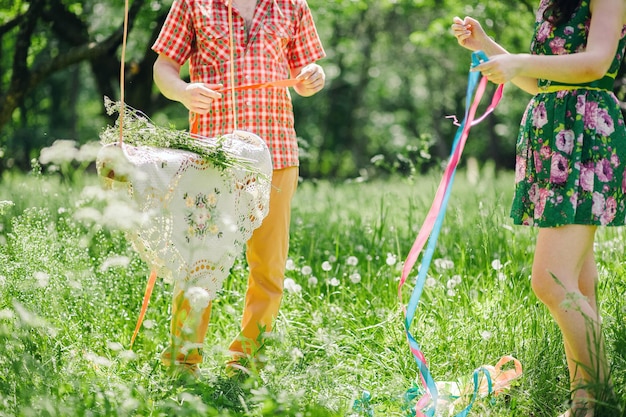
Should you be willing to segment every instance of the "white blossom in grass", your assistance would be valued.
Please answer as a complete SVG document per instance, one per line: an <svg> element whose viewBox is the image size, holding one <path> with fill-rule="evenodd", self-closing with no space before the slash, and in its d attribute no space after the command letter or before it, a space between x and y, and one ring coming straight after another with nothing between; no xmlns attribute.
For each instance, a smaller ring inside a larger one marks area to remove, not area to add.
<svg viewBox="0 0 626 417"><path fill-rule="evenodd" d="M480 332L480 336L481 336L483 340L487 340L491 339L492 335L492 332L485 330Z"/></svg>
<svg viewBox="0 0 626 417"><path fill-rule="evenodd" d="M118 352L124 349L124 348L122 344L118 342L113 342L109 341L108 343L107 341L107 347L111 350L117 352Z"/></svg>
<svg viewBox="0 0 626 417"><path fill-rule="evenodd" d="M2 200L1 202L0 200L0 215L4 214L5 210L15 205L13 201L6 200Z"/></svg>
<svg viewBox="0 0 626 417"><path fill-rule="evenodd" d="M505 274L501 272L500 271L497 275L498 280L501 281L505 281L507 278Z"/></svg>
<svg viewBox="0 0 626 417"><path fill-rule="evenodd" d="M308 279L308 285L312 287L318 285L318 278L314 276L310 276Z"/></svg>
<svg viewBox="0 0 626 417"><path fill-rule="evenodd" d="M361 275L357 272L350 274L349 278L352 283L357 284L360 282L361 282Z"/></svg>
<svg viewBox="0 0 626 417"><path fill-rule="evenodd" d="M496 259L491 262L491 266L494 270L498 271L502 269L503 267L503 265L499 259Z"/></svg>
<svg viewBox="0 0 626 417"><path fill-rule="evenodd" d="M300 293L302 289L302 287L298 284L291 278L285 278L284 281L284 289L288 292L293 294L296 293Z"/></svg>
<svg viewBox="0 0 626 417"><path fill-rule="evenodd" d="M456 296L457 293L455 289L448 289L447 293L448 297L452 297Z"/></svg>
<svg viewBox="0 0 626 417"><path fill-rule="evenodd" d="M56 140L52 146L43 148L40 153L39 162L44 165L51 164L55 164L59 165L65 163L73 161L78 151L75 146L76 142L72 140Z"/></svg>
<svg viewBox="0 0 626 417"><path fill-rule="evenodd" d="M452 276L452 278L451 278L456 284L457 285L461 284L462 280L462 279L461 275L457 275L459 274Z"/></svg>
<svg viewBox="0 0 626 417"><path fill-rule="evenodd" d="M93 141L82 145L77 152L75 157L77 161L82 162L91 162L96 160L98 154L102 147L102 144L98 141Z"/></svg>
<svg viewBox="0 0 626 417"><path fill-rule="evenodd" d="M210 301L211 301L209 293L204 289L200 287L195 286L190 288L185 291L185 297L189 302L190 305L193 310L198 312L202 311L208 307Z"/></svg>
<svg viewBox="0 0 626 417"><path fill-rule="evenodd" d="M191 350L197 349L199 350L203 348L203 343L194 343L186 341L187 342L184 342L180 350L182 354L186 355L190 353Z"/></svg>
<svg viewBox="0 0 626 417"><path fill-rule="evenodd" d="M301 274L305 276L308 276L312 274L312 267L307 265L306 265L301 268Z"/></svg>
<svg viewBox="0 0 626 417"><path fill-rule="evenodd" d="M136 359L137 357L137 355L131 350L124 350L119 353L119 358L126 361L131 361Z"/></svg>
<svg viewBox="0 0 626 417"><path fill-rule="evenodd" d="M397 257L395 254L391 253L387 253L386 262L387 265L389 266L393 266L397 261Z"/></svg>
<svg viewBox="0 0 626 417"><path fill-rule="evenodd" d="M100 269L101 272L105 272L112 268L118 267L125 268L130 264L130 258L126 256L112 256L108 258L101 264Z"/></svg>
<svg viewBox="0 0 626 417"><path fill-rule="evenodd" d="M322 270L327 272L332 270L332 266L330 262L328 261L324 261L321 266Z"/></svg>
<svg viewBox="0 0 626 417"><path fill-rule="evenodd" d="M4 286L6 283L6 277L4 275L0 275L0 286Z"/></svg>
<svg viewBox="0 0 626 417"><path fill-rule="evenodd" d="M363 253L365 250L364 246L360 244L355 247L355 251L359 253Z"/></svg>
<svg viewBox="0 0 626 417"><path fill-rule="evenodd" d="M451 279L449 279L446 284L446 287L450 290L454 289L455 288L457 284L455 280Z"/></svg>
<svg viewBox="0 0 626 417"><path fill-rule="evenodd" d="M156 323L154 320L148 319L150 320L144 320L143 323L143 327L145 327L147 329L152 329L156 327Z"/></svg>
<svg viewBox="0 0 626 417"><path fill-rule="evenodd" d="M432 277L428 277L425 282L425 286L431 288L435 287L437 283L436 279Z"/></svg>
<svg viewBox="0 0 626 417"><path fill-rule="evenodd" d="M356 266L358 263L358 258L355 256L349 256L346 261L346 264L349 266Z"/></svg>
<svg viewBox="0 0 626 417"><path fill-rule="evenodd" d="M50 277L46 272L40 271L38 271L34 273L34 277L39 287L44 288L48 286Z"/></svg>
<svg viewBox="0 0 626 417"><path fill-rule="evenodd" d="M87 352L84 356L85 359L90 362L96 367L109 367L114 363L107 358L98 355L92 352Z"/></svg>
<svg viewBox="0 0 626 417"><path fill-rule="evenodd" d="M365 257L368 262L370 262L374 259L373 258L370 254L367 254L366 257Z"/></svg>
<svg viewBox="0 0 626 417"><path fill-rule="evenodd" d="M286 270L289 271L294 271L296 268L295 262L291 259L289 257L286 262Z"/></svg>
<svg viewBox="0 0 626 417"><path fill-rule="evenodd" d="M291 352L291 355L293 359L300 359L304 357L304 355L300 349L296 347L294 347Z"/></svg>
<svg viewBox="0 0 626 417"><path fill-rule="evenodd" d="M453 268L454 268L454 263L453 261L448 259L439 258L434 260L434 263L435 267L441 270L449 270Z"/></svg>
<svg viewBox="0 0 626 417"><path fill-rule="evenodd" d="M330 255L328 259L330 263L331 262L332 263L336 262L337 259L336 256L332 255Z"/></svg>
<svg viewBox="0 0 626 417"><path fill-rule="evenodd" d="M14 314L13 311L7 308L5 309L0 310L0 320L10 320L14 318Z"/></svg>
<svg viewBox="0 0 626 417"><path fill-rule="evenodd" d="M328 282L330 286L336 287L340 285L340 281L335 277L332 277Z"/></svg>

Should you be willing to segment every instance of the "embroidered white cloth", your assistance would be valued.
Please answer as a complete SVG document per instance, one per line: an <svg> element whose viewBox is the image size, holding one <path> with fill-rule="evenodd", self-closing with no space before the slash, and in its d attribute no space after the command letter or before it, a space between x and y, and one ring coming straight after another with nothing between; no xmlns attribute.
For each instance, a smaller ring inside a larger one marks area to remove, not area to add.
<svg viewBox="0 0 626 417"><path fill-rule="evenodd" d="M271 156L265 143L259 136L243 131L237 131L221 138L222 146L231 154L249 161L250 167L231 167L221 170L195 153L182 150L141 146L107 144L101 149L97 162L99 173L112 179L116 187L126 187L141 212L149 213L148 225L128 232L129 239L144 261L164 279L174 281L177 289L184 291L192 287L201 287L208 291L211 299L215 298L243 246L268 213L272 170Z"/></svg>

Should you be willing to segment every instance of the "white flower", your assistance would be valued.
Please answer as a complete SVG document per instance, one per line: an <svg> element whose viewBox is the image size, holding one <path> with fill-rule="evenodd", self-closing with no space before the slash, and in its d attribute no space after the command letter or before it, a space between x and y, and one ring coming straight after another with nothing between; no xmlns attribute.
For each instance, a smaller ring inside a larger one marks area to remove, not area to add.
<svg viewBox="0 0 626 417"><path fill-rule="evenodd" d="M346 264L350 266L356 266L358 263L358 258L355 256L349 256L346 261Z"/></svg>
<svg viewBox="0 0 626 417"><path fill-rule="evenodd" d="M331 270L332 270L332 266L330 262L328 261L324 261L322 264L322 270L327 272Z"/></svg>
<svg viewBox="0 0 626 417"><path fill-rule="evenodd" d="M318 283L318 279L314 276L310 276L308 280L308 285L311 286L316 286Z"/></svg>
<svg viewBox="0 0 626 417"><path fill-rule="evenodd" d="M335 277L332 277L328 282L330 286L336 287L340 285L340 281Z"/></svg>
<svg viewBox="0 0 626 417"><path fill-rule="evenodd" d="M150 329L155 328L156 324L157 323L153 320L144 320L143 323L143 327L147 328L145 329Z"/></svg>
<svg viewBox="0 0 626 417"><path fill-rule="evenodd" d="M452 289L448 289L447 294L450 297L454 297L456 294L456 290Z"/></svg>
<svg viewBox="0 0 626 417"><path fill-rule="evenodd" d="M107 271L111 268L117 267L126 268L130 263L130 259L126 256L111 256L104 261L100 267L100 271L103 272Z"/></svg>
<svg viewBox="0 0 626 417"><path fill-rule="evenodd" d="M190 305L193 310L199 312L205 310L208 306L211 300L210 295L206 290L200 287L190 287L185 292L185 297L189 302Z"/></svg>
<svg viewBox="0 0 626 417"><path fill-rule="evenodd" d="M43 288L47 286L48 285L50 276L45 272L39 271L34 273L34 278L37 280L39 287Z"/></svg>
<svg viewBox="0 0 626 417"><path fill-rule="evenodd" d="M292 279L290 278L285 278L284 281L284 288L287 292L292 293L300 293L302 289L303 288Z"/></svg>
<svg viewBox="0 0 626 417"><path fill-rule="evenodd" d="M4 286L6 283L6 277L4 275L0 275L0 286Z"/></svg>
<svg viewBox="0 0 626 417"><path fill-rule="evenodd" d="M287 259L286 264L286 270L288 271L292 271L296 269L296 266L293 260L291 259Z"/></svg>
<svg viewBox="0 0 626 417"><path fill-rule="evenodd" d="M395 264L397 260L397 256L395 254L389 253L388 252L386 260L386 264L389 266L391 266Z"/></svg>
<svg viewBox="0 0 626 417"><path fill-rule="evenodd" d="M51 147L44 147L41 151L39 161L44 165L52 163L57 165L73 161L78 151L75 146L76 142L72 140L56 140Z"/></svg>
<svg viewBox="0 0 626 417"><path fill-rule="evenodd" d="M444 270L448 270L453 268L455 263L451 260L439 258L434 260L434 265L439 269Z"/></svg>
<svg viewBox="0 0 626 417"><path fill-rule="evenodd" d="M457 284L455 280L451 279L449 280L448 280L446 285L448 289L454 289Z"/></svg>
<svg viewBox="0 0 626 417"><path fill-rule="evenodd" d="M462 278L459 274L452 276L452 278L451 278L457 285L461 283L462 282Z"/></svg>
<svg viewBox="0 0 626 417"><path fill-rule="evenodd" d="M499 259L496 259L491 262L491 266L494 270L498 271L503 268L503 265Z"/></svg>
<svg viewBox="0 0 626 417"><path fill-rule="evenodd" d="M291 356L295 359L300 359L304 357L304 355L301 350L296 347L294 348L293 348L291 352Z"/></svg>
<svg viewBox="0 0 626 417"><path fill-rule="evenodd" d="M350 281L355 284L359 283L361 281L361 277L359 273L357 271L349 276Z"/></svg>
<svg viewBox="0 0 626 417"><path fill-rule="evenodd" d="M329 261L332 263L336 262L337 259L336 256L332 255L329 256Z"/></svg>
<svg viewBox="0 0 626 417"><path fill-rule="evenodd" d="M481 337L485 340L489 340L492 336L492 333L490 332L485 330L480 332Z"/></svg>
<svg viewBox="0 0 626 417"><path fill-rule="evenodd" d="M78 151L75 157L77 161L82 162L91 162L96 160L98 153L102 147L101 143L98 141L93 141L82 145Z"/></svg>
<svg viewBox="0 0 626 417"><path fill-rule="evenodd" d="M433 277L428 277L425 282L425 285L430 288L436 286L437 282Z"/></svg>
<svg viewBox="0 0 626 417"><path fill-rule="evenodd" d="M301 270L302 275L306 276L311 275L312 271L312 268L310 266L306 265L302 267Z"/></svg>

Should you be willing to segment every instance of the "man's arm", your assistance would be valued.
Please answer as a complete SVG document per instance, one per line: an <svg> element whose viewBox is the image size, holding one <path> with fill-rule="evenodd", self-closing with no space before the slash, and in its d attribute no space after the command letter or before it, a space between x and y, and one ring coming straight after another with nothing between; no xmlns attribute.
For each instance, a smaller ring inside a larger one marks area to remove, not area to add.
<svg viewBox="0 0 626 417"><path fill-rule="evenodd" d="M180 102L193 113L204 114L208 112L211 107L212 102L222 96L217 90L223 88L222 84L188 83L180 78L180 73L181 65L172 59L160 53L153 67L155 83L163 95L169 99Z"/></svg>

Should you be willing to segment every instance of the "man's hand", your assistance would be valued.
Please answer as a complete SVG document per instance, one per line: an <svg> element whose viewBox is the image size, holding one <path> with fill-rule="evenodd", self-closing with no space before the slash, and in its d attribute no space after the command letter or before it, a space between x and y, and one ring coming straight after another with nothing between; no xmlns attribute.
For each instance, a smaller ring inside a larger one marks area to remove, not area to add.
<svg viewBox="0 0 626 417"><path fill-rule="evenodd" d="M292 77L295 72L295 78L301 81L293 88L300 95L306 97L313 95L323 89L325 82L325 74L323 68L317 64L311 64L292 71Z"/></svg>

